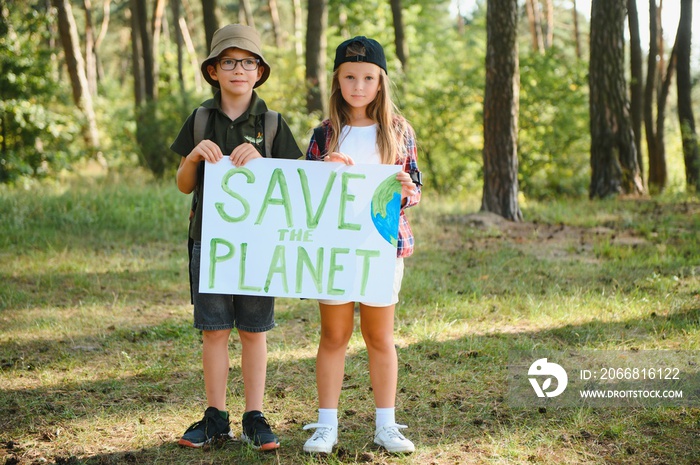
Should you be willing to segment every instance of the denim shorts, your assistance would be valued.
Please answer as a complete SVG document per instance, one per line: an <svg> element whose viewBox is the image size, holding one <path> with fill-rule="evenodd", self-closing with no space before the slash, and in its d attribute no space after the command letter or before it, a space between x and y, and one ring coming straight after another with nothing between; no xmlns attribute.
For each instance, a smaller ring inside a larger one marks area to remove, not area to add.
<svg viewBox="0 0 700 465"><path fill-rule="evenodd" d="M249 332L263 332L271 330L275 326L274 317L274 298L265 296L235 295L199 293L199 280L201 249L201 242L195 242L192 252L192 256L190 264L194 310L194 327L200 330L208 331L230 329L235 328Z"/></svg>

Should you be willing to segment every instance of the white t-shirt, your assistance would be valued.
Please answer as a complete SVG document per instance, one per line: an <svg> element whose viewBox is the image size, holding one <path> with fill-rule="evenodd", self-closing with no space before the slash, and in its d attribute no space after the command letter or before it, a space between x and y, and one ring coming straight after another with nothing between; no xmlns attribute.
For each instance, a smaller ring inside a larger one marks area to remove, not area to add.
<svg viewBox="0 0 700 465"><path fill-rule="evenodd" d="M353 126L344 126L341 131L339 151L349 156L354 160L355 164L381 164L381 159L378 151L377 142L377 124L361 127Z"/></svg>

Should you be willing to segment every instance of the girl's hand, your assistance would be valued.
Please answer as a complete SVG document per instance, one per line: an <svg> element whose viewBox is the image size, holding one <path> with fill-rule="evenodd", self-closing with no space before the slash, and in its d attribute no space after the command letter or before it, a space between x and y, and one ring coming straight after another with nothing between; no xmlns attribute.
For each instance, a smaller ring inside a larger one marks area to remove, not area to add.
<svg viewBox="0 0 700 465"><path fill-rule="evenodd" d="M324 161L337 162L343 163L347 165L355 165L354 160L349 156L343 153L339 152L332 152L324 157Z"/></svg>
<svg viewBox="0 0 700 465"><path fill-rule="evenodd" d="M237 167L243 166L251 160L257 158L262 158L262 157L256 148L252 144L248 143L244 143L236 147L232 152L230 156L231 163Z"/></svg>
<svg viewBox="0 0 700 465"><path fill-rule="evenodd" d="M186 158L190 161L196 164L203 160L212 163L218 162L223 156L219 146L210 140L202 140L190 153Z"/></svg>
<svg viewBox="0 0 700 465"><path fill-rule="evenodd" d="M417 194L417 187L412 180L409 174L404 171L400 171L395 178L401 183L402 189L401 195L402 199Z"/></svg>

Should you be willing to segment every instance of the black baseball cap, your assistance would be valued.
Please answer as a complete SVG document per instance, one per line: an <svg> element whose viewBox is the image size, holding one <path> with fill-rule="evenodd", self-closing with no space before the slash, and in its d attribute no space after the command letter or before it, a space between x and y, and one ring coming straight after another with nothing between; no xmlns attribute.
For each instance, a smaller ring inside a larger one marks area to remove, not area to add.
<svg viewBox="0 0 700 465"><path fill-rule="evenodd" d="M386 59L382 46L375 40L362 36L358 36L347 40L342 43L337 47L334 64L334 72L342 63L351 62L363 62L372 63L378 66L387 72ZM364 54L352 54L348 57L348 47L355 44L364 47Z"/></svg>

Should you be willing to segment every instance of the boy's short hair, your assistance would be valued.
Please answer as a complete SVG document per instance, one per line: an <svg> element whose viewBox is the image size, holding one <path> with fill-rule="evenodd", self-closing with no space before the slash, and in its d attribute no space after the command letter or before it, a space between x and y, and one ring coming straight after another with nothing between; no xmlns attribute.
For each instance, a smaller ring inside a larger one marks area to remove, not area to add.
<svg viewBox="0 0 700 465"><path fill-rule="evenodd" d="M262 85L268 78L270 74L270 67L262 55L261 44L261 40L258 32L252 27L240 24L230 24L217 30L213 35L210 54L202 63L201 68L202 73L206 81L211 85L218 88L220 87L219 83L211 78L207 69L209 65L215 66L217 58L227 49L232 48L236 48L250 52L258 57L264 67L264 71L261 77L256 83L254 87Z"/></svg>

